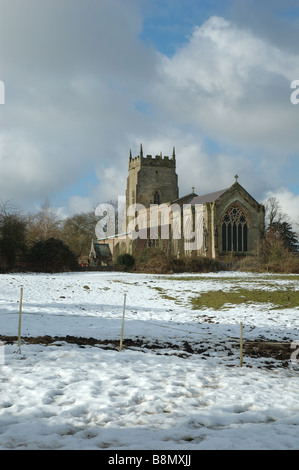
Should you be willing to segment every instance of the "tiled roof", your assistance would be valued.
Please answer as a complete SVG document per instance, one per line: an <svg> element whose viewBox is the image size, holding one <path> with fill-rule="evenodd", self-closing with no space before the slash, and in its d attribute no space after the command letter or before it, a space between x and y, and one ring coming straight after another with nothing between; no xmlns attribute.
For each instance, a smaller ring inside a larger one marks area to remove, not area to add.
<svg viewBox="0 0 299 470"><path fill-rule="evenodd" d="M228 190L226 189L222 190L220 190L212 193L206 194L200 196L196 194L192 193L182 197L174 201L172 201L172 204L177 204L181 206L185 204L192 204L190 205L201 204L210 203L215 201L223 194Z"/></svg>
<svg viewBox="0 0 299 470"><path fill-rule="evenodd" d="M194 197L198 197L198 195L194 193L191 193L178 199L174 201L172 201L172 204L177 204L181 206L183 206L185 204L190 204L192 200Z"/></svg>
<svg viewBox="0 0 299 470"><path fill-rule="evenodd" d="M190 203L193 205L196 204L201 204L210 203L215 201L227 191L227 189L223 189L225 190L220 190L215 192L199 196L195 196Z"/></svg>

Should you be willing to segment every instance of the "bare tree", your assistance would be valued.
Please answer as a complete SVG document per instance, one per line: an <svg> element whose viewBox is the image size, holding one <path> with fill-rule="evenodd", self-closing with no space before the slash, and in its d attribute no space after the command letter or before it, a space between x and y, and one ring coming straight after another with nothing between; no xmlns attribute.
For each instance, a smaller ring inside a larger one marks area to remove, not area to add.
<svg viewBox="0 0 299 470"><path fill-rule="evenodd" d="M266 226L265 237L261 246L261 251L267 263L270 262L283 262L287 259L288 253L295 253L298 249L299 243L297 235L293 230L286 214L282 213L279 203L274 196L266 201L265 207L266 217Z"/></svg>
<svg viewBox="0 0 299 470"><path fill-rule="evenodd" d="M93 211L86 213L79 213L65 220L63 224L62 229L61 238L78 257L82 255L88 255L90 250L91 242L95 237L95 228L97 221L97 219Z"/></svg>
<svg viewBox="0 0 299 470"><path fill-rule="evenodd" d="M61 228L61 222L58 218L55 209L51 207L47 200L41 207L40 211L35 214L28 214L28 220L27 241L30 246L39 241L44 241L50 238L60 238Z"/></svg>
<svg viewBox="0 0 299 470"><path fill-rule="evenodd" d="M287 220L285 219L287 218L286 214L282 213L280 205L278 201L275 197L271 197L266 201L265 206L265 216L266 226L267 228L271 227L274 223L278 223L278 224L282 223Z"/></svg>

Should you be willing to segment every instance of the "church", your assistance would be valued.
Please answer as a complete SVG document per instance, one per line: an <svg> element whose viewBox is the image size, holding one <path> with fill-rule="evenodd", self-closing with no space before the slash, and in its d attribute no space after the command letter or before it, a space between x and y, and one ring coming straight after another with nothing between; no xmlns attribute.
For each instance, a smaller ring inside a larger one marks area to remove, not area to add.
<svg viewBox="0 0 299 470"><path fill-rule="evenodd" d="M238 256L255 255L264 232L264 206L258 203L239 183L237 174L232 185L225 189L217 190L207 194L197 195L192 187L192 193L179 197L178 176L176 172L176 157L174 147L171 157L159 155L143 155L143 149L141 144L139 156L133 157L130 151L126 195L126 206L123 231L115 235L102 237L95 243L92 256L96 257L95 253L108 246L114 259L120 254L125 253L137 254L149 246L159 247L169 255L175 257L188 256L193 254L214 259L224 259L230 256Z"/></svg>

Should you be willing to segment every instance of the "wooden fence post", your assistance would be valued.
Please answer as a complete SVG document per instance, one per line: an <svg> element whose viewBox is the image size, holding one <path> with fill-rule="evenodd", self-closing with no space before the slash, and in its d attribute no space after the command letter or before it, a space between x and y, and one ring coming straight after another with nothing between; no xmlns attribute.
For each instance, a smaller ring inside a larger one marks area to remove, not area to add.
<svg viewBox="0 0 299 470"><path fill-rule="evenodd" d="M244 366L243 365L243 326L241 321L240 326L240 367Z"/></svg>
<svg viewBox="0 0 299 470"><path fill-rule="evenodd" d="M18 334L18 346L20 350L21 338L21 325L22 307L23 291L23 287L21 287L20 294L19 314Z"/></svg>
<svg viewBox="0 0 299 470"><path fill-rule="evenodd" d="M121 332L120 345L119 350L122 351L123 336L124 328L125 313L126 301L126 294L124 294L124 301L123 310L122 327Z"/></svg>

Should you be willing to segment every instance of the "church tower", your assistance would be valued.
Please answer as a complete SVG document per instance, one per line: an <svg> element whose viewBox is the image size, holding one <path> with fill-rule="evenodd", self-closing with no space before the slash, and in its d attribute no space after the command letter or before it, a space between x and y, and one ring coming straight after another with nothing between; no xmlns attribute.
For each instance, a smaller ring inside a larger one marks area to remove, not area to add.
<svg viewBox="0 0 299 470"><path fill-rule="evenodd" d="M140 146L140 154L133 159L130 151L129 164L129 174L127 179L126 202L126 208L133 204L141 204L147 208L152 204L161 204L175 200L179 197L178 180L176 172L176 168L175 149L173 148L172 157L157 155L153 158L152 155L143 156L142 143Z"/></svg>

